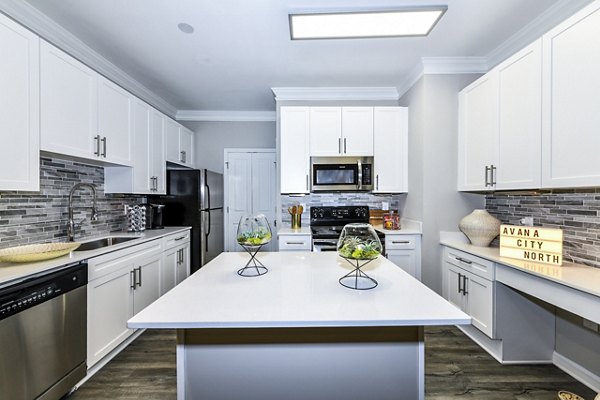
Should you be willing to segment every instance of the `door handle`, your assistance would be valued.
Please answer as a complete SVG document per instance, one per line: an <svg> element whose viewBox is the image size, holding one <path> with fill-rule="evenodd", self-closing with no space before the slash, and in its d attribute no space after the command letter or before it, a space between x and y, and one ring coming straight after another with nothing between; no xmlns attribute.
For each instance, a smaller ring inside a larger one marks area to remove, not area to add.
<svg viewBox="0 0 600 400"><path fill-rule="evenodd" d="M102 137L101 141L103 145L102 155L105 159L107 155L107 139L106 137Z"/></svg>
<svg viewBox="0 0 600 400"><path fill-rule="evenodd" d="M467 287L467 276L465 275L462 276L463 282L463 295L467 295L468 294Z"/></svg>
<svg viewBox="0 0 600 400"><path fill-rule="evenodd" d="M493 165L491 165L491 186L495 186L496 184L496 172L497 168Z"/></svg>
<svg viewBox="0 0 600 400"><path fill-rule="evenodd" d="M379 174L377 174L376 177L376 190L380 189L379 188Z"/></svg>
<svg viewBox="0 0 600 400"><path fill-rule="evenodd" d="M456 257L456 260L463 263L470 265L472 264L472 261L467 260L460 257Z"/></svg>
<svg viewBox="0 0 600 400"><path fill-rule="evenodd" d="M180 151L180 162L184 162L184 158L183 157L184 151Z"/></svg>
<svg viewBox="0 0 600 400"><path fill-rule="evenodd" d="M461 287L461 282L462 274L460 273L459 272L457 281L458 283L458 293L461 293L462 292Z"/></svg>
<svg viewBox="0 0 600 400"><path fill-rule="evenodd" d="M344 145L344 154L346 154L347 150L346 142L346 138L345 137L343 141Z"/></svg>
<svg viewBox="0 0 600 400"><path fill-rule="evenodd" d="M96 141L95 145L95 149L94 154L95 155L99 157L100 155L100 135L96 135L95 137L94 135L94 140Z"/></svg>
<svg viewBox="0 0 600 400"><path fill-rule="evenodd" d="M135 269L134 269L130 271L130 288L135 290L136 286L136 278Z"/></svg>
<svg viewBox="0 0 600 400"><path fill-rule="evenodd" d="M490 168L489 166L485 166L485 187L488 187L489 185L488 175Z"/></svg>
<svg viewBox="0 0 600 400"><path fill-rule="evenodd" d="M142 267L140 266L137 268L138 272L139 281L137 283L138 287L141 287L142 285Z"/></svg>
<svg viewBox="0 0 600 400"><path fill-rule="evenodd" d="M309 176L307 173L306 178L306 189L308 192L309 188Z"/></svg>

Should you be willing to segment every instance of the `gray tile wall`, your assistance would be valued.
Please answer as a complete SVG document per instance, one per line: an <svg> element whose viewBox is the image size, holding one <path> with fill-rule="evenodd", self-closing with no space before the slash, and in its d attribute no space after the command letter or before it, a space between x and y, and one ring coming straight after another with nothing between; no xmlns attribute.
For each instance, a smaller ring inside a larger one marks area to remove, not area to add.
<svg viewBox="0 0 600 400"><path fill-rule="evenodd" d="M287 225L291 225L291 217L288 212L288 208L294 205L304 204L305 210L302 216L302 226L309 226L310 220L309 211L309 207L324 206L361 205L367 205L372 209L382 209L382 202L389 202L389 209L394 210L398 210L400 205L400 200L402 196L406 196L405 194L395 195L377 195L369 193L351 192L343 192L339 193L314 193L304 196L295 196L281 195L282 211L282 222Z"/></svg>
<svg viewBox="0 0 600 400"><path fill-rule="evenodd" d="M73 184L80 182L92 183L97 186L99 220L93 223L89 222L90 210L76 210L75 221L83 220L80 226L76 226L76 240L87 237L101 235L117 231L126 231L127 221L123 213L124 205L143 203L145 198L139 196L104 194L104 169L100 167L56 158L40 157L40 192L15 191L11 192L0 192L0 248L33 243L62 241L66 240L66 231L68 196ZM73 204L77 206L91 206L92 201L91 191L87 188L83 188L75 194Z"/></svg>
<svg viewBox="0 0 600 400"><path fill-rule="evenodd" d="M518 225L520 220L524 217L533 217L534 226L540 226L563 229L564 240L563 255L565 260L600 268L600 188L595 189L584 189L573 191L553 191L547 194L533 195L486 195L486 209L504 223Z"/></svg>

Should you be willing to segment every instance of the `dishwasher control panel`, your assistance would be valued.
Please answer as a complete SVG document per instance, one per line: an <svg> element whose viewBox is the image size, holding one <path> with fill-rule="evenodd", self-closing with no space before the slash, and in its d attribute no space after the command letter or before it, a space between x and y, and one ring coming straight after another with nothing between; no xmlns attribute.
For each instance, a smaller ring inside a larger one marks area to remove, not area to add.
<svg viewBox="0 0 600 400"><path fill-rule="evenodd" d="M33 278L17 284L4 288L0 289L0 320L7 318L15 314L35 306L76 288L87 284L87 263L83 262L56 272Z"/></svg>

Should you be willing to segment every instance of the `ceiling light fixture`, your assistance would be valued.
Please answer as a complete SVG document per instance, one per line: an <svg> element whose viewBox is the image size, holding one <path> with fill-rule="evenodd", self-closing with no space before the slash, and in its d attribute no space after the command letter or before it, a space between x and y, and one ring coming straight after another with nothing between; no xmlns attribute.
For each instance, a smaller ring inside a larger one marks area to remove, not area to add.
<svg viewBox="0 0 600 400"><path fill-rule="evenodd" d="M427 36L446 11L448 6L434 6L430 7L420 7L389 10L371 11L324 12L289 13L290 32L292 40L307 39L375 38L388 37Z"/></svg>
<svg viewBox="0 0 600 400"><path fill-rule="evenodd" d="M179 30L184 33L189 34L193 33L194 31L194 27L189 24L182 22L177 25Z"/></svg>

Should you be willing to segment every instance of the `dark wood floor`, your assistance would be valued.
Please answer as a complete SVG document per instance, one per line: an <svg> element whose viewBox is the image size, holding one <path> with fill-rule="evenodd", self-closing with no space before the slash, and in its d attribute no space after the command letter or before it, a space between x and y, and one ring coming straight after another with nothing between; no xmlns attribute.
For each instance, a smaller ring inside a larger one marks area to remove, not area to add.
<svg viewBox="0 0 600 400"><path fill-rule="evenodd" d="M497 400L557 400L557 390L568 390L581 395L587 400L593 400L595 395L592 391L552 365L501 365L453 326L440 328L427 328L425 337L426 361L426 400L468 399ZM99 372L68 398L68 400L159 400L176 400L175 331L148 330L109 363Z"/></svg>

